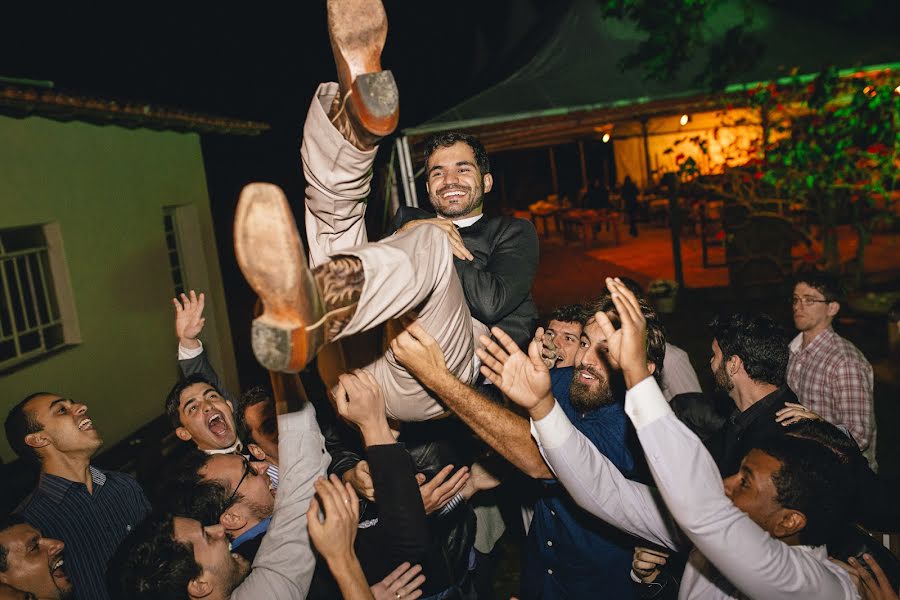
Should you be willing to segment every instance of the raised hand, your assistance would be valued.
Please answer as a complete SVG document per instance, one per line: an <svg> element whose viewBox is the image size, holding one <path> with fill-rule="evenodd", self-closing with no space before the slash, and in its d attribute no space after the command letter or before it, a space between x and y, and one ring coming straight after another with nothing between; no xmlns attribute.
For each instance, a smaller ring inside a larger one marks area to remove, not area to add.
<svg viewBox="0 0 900 600"><path fill-rule="evenodd" d="M344 482L350 484L361 498L365 498L374 502L374 484L367 461L363 460L357 463L352 469L349 469L344 473L342 478Z"/></svg>
<svg viewBox="0 0 900 600"><path fill-rule="evenodd" d="M205 302L205 295L201 292L198 297L194 290L190 290L189 295L182 293L179 298L172 299L175 310L175 331L181 346L188 348L196 348L200 345L197 339L201 332L205 323L203 313Z"/></svg>
<svg viewBox="0 0 900 600"><path fill-rule="evenodd" d="M336 476L332 474L329 479L322 478L315 482L316 497L311 501L307 516L309 535L315 546L327 561L350 562L356 559L353 545L358 527L359 503L351 486L340 482ZM324 520L319 519L320 508L324 513Z"/></svg>
<svg viewBox="0 0 900 600"><path fill-rule="evenodd" d="M409 221L401 227L399 231L407 231L415 227L425 224L435 225L444 231L447 235L450 242L452 253L458 258L463 260L470 261L475 258L466 247L457 228L451 220L447 219L431 218L433 219L420 219Z"/></svg>
<svg viewBox="0 0 900 600"><path fill-rule="evenodd" d="M529 410L533 418L542 418L534 414L534 410L549 412L554 402L551 392L551 380L549 370L541 357L544 328L538 328L528 348L528 354L523 353L513 340L500 328L494 326L490 331L500 343L496 343L486 336L481 336L480 341L485 347L476 351L482 361L481 372L508 397L517 404Z"/></svg>
<svg viewBox="0 0 900 600"><path fill-rule="evenodd" d="M426 482L424 474L420 473L416 475L420 488L426 515L440 509L461 490L470 477L468 467L462 467L448 479L448 477L453 470L453 465L447 465L430 480Z"/></svg>
<svg viewBox="0 0 900 600"><path fill-rule="evenodd" d="M394 439L390 432L385 412L385 402L381 389L373 377L368 372L361 370L356 370L351 373L340 375L334 395L334 400L336 411L340 416L358 426L363 436L366 445L394 443Z"/></svg>
<svg viewBox="0 0 900 600"><path fill-rule="evenodd" d="M426 332L415 320L406 325L405 330L395 337L390 346L396 360L424 385L433 389L433 383L437 377L448 373L443 352L435 339Z"/></svg>
<svg viewBox="0 0 900 600"><path fill-rule="evenodd" d="M501 481L477 461L471 466L469 479L462 489L463 496L468 500L472 498L477 492L494 489L500 485Z"/></svg>
<svg viewBox="0 0 900 600"><path fill-rule="evenodd" d="M406 600L414 600L422 595L420 588L426 577L420 574L422 569L420 565L411 566L409 562L404 562L381 581L370 587L374 600L395 600L399 598Z"/></svg>
<svg viewBox="0 0 900 600"><path fill-rule="evenodd" d="M633 292L618 279L606 278L606 284L619 316L621 327L617 330L604 312L596 312L595 317L596 321L607 340L608 352L612 361L621 367L628 389L651 375L647 364L647 328L645 319L639 303Z"/></svg>

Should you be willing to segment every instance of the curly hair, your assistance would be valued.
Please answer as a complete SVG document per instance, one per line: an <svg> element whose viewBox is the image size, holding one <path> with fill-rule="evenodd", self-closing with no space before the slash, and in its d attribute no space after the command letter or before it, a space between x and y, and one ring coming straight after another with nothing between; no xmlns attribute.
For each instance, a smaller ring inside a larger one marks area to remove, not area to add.
<svg viewBox="0 0 900 600"><path fill-rule="evenodd" d="M548 321L556 321L572 323L576 322L581 324L583 326L585 322L585 309L583 305L577 304L570 304L557 307L550 315Z"/></svg>
<svg viewBox="0 0 900 600"><path fill-rule="evenodd" d="M851 515L854 485L850 467L833 451L815 440L791 436L774 436L758 442L754 447L779 461L782 465L772 476L778 503L784 508L795 510L805 515L807 524L799 533L800 543L813 546L826 544L831 541L839 531L851 521Z"/></svg>
<svg viewBox="0 0 900 600"><path fill-rule="evenodd" d="M723 361L735 356L740 358L748 375L753 381L767 383L778 386L784 385L789 357L788 336L784 329L771 317L762 313L753 313L738 312L728 315L715 317L709 325L713 337L717 342L723 355Z"/></svg>
<svg viewBox="0 0 900 600"><path fill-rule="evenodd" d="M107 571L107 583L112 598L122 600L186 600L188 596L187 585L202 573L202 568L195 560L192 544L176 541L174 534L174 516L170 513L154 513L137 526L122 542L110 561Z"/></svg>
<svg viewBox="0 0 900 600"><path fill-rule="evenodd" d="M435 133L428 138L425 143L424 158L426 166L432 154L439 148L448 148L459 142L467 144L473 151L476 163L482 177L490 172L490 162L485 148L478 138L472 135L460 132L451 131Z"/></svg>

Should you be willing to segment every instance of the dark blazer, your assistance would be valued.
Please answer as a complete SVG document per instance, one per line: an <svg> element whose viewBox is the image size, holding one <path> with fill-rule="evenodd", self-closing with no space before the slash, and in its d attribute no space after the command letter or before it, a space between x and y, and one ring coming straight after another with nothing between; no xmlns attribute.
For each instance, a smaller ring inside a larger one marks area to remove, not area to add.
<svg viewBox="0 0 900 600"><path fill-rule="evenodd" d="M489 326L498 326L513 338L520 347L526 347L533 334L537 321L537 310L530 292L539 263L539 243L535 228L530 221L507 216L493 217L485 216L471 226L458 229L467 249L475 256L473 262L454 258L454 263L461 282L471 314L476 319ZM433 214L414 207L401 206L393 219L394 230L413 220L433 218Z"/></svg>
<svg viewBox="0 0 900 600"><path fill-rule="evenodd" d="M786 434L785 428L775 420L777 411L785 407L786 402L798 403L797 397L787 385L783 385L742 412L736 409L725 422L723 427L704 443L718 466L723 477L730 476L737 472L744 456L754 444L767 438L781 436Z"/></svg>

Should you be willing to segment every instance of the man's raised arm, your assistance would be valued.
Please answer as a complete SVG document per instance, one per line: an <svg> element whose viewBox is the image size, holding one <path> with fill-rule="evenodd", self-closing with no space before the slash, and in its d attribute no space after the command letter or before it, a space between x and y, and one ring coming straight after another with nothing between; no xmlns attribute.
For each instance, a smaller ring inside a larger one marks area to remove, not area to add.
<svg viewBox="0 0 900 600"><path fill-rule="evenodd" d="M398 361L425 386L429 388L483 440L511 463L532 478L549 478L553 476L543 459L531 435L527 419L501 406L476 390L463 383L447 369L441 349L434 340L416 323L412 323L392 342L391 347ZM549 391L549 374L547 379Z"/></svg>

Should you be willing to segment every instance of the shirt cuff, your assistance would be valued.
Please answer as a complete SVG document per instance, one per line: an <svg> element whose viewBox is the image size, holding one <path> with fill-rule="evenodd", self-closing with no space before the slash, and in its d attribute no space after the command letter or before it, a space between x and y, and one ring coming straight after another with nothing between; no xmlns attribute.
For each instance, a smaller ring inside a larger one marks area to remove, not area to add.
<svg viewBox="0 0 900 600"><path fill-rule="evenodd" d="M537 421L531 420L531 433L541 447L547 449L557 448L563 445L569 438L574 430L574 427L557 401L552 410L543 418Z"/></svg>
<svg viewBox="0 0 900 600"><path fill-rule="evenodd" d="M197 340L200 346L192 349L186 348L179 343L178 348L178 360L186 360L195 358L201 354L204 349L201 341Z"/></svg>
<svg viewBox="0 0 900 600"><path fill-rule="evenodd" d="M636 429L638 430L673 412L660 389L658 384L652 376L648 376L625 393L625 412L631 419Z"/></svg>

